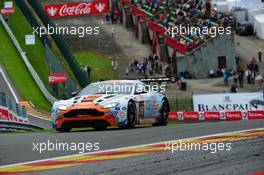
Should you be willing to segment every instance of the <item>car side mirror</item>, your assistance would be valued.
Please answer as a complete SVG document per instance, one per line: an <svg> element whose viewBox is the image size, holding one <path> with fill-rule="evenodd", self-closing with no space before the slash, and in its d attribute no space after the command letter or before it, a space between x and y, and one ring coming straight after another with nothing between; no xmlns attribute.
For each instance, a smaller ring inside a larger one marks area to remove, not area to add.
<svg viewBox="0 0 264 175"><path fill-rule="evenodd" d="M75 91L71 93L71 97L73 97L77 96L78 92L79 91Z"/></svg>

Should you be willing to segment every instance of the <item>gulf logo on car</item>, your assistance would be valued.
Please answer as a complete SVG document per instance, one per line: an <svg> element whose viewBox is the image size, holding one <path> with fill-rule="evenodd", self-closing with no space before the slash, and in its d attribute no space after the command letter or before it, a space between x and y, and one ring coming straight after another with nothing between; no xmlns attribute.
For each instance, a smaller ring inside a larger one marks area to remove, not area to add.
<svg viewBox="0 0 264 175"><path fill-rule="evenodd" d="M159 109L159 105L158 101L154 100L153 103L153 109L154 111L158 111Z"/></svg>

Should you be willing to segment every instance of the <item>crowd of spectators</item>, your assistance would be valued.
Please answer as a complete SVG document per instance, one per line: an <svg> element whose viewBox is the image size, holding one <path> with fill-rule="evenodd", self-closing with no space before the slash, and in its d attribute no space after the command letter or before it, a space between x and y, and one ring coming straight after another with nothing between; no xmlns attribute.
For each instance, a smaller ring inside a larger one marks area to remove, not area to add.
<svg viewBox="0 0 264 175"><path fill-rule="evenodd" d="M257 63L256 59L253 57L250 62L247 66L246 70L241 70L243 69L236 70L236 68L230 69L222 69L224 82L225 85L229 85L229 83L231 83L230 92L236 93L238 88L243 88L244 86L244 81L245 77L246 79L247 84L252 85L253 85L257 82L254 81L259 80L262 84L264 79L264 74L261 75L259 71L259 66Z"/></svg>
<svg viewBox="0 0 264 175"><path fill-rule="evenodd" d="M144 60L134 60L129 63L129 69L127 69L126 74L127 76L129 73L136 72L138 73L138 75L142 75L146 77L155 75L156 74L162 74L163 70L162 65L159 60L158 56L155 54L151 55L149 55L149 56L142 59Z"/></svg>
<svg viewBox="0 0 264 175"><path fill-rule="evenodd" d="M178 30L172 33L177 33L173 37L175 40L185 45L188 49L190 51L196 48L212 36L211 33L219 27L224 27L224 28L232 26L234 20L231 14L222 13L217 11L212 5L211 0L150 0L140 0L140 3L137 3L138 6L143 9L148 11L154 15L150 18L157 23L165 27ZM197 30L193 31L188 27L192 27L198 29L203 30L207 28L209 32L197 32ZM184 27L185 29L184 31L180 31L180 25ZM186 33L186 27L189 31Z"/></svg>

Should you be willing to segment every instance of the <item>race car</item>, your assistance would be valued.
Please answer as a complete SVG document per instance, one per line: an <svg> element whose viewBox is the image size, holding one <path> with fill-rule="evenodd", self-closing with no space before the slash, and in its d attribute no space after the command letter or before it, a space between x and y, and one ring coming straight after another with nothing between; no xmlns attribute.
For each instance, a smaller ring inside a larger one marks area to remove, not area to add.
<svg viewBox="0 0 264 175"><path fill-rule="evenodd" d="M122 128L132 128L136 125L145 124L151 124L156 126L161 125L166 125L169 111L170 111L168 99L161 93L160 89L166 89L162 87L154 87L137 80L111 80L107 81L104 81L93 83L83 89L73 97L67 100L61 100L54 103L52 110L52 125L57 131L64 132L69 132L72 128L91 127L97 130L103 130L110 126L118 126Z"/></svg>

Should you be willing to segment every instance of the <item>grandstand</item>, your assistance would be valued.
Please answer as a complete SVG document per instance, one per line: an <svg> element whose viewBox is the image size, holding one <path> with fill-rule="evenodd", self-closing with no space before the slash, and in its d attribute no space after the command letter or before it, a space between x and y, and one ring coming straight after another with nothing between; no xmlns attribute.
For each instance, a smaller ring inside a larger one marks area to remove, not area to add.
<svg viewBox="0 0 264 175"><path fill-rule="evenodd" d="M202 78L207 77L209 71L212 70L217 71L223 68L231 68L235 63L235 52L233 44L232 28L234 24L234 20L232 15L220 12L214 9L210 0L142 0L136 1L128 2L130 1L121 1L120 8L122 9L123 15L122 15L124 24L128 27L133 26L138 37L143 43L150 43L160 59L169 63L172 63L173 72L176 73L187 71L195 78Z"/></svg>

